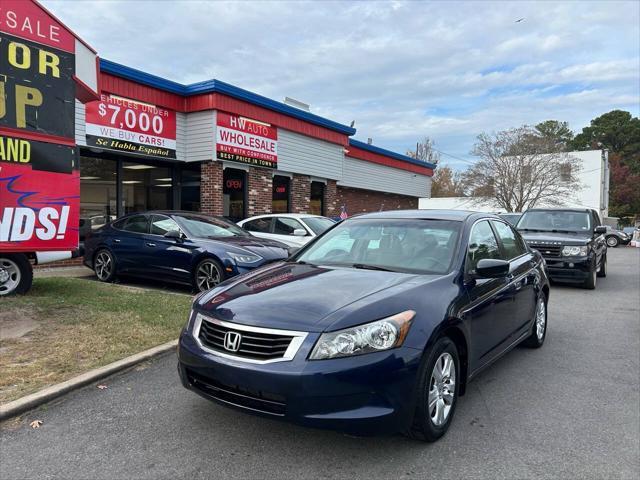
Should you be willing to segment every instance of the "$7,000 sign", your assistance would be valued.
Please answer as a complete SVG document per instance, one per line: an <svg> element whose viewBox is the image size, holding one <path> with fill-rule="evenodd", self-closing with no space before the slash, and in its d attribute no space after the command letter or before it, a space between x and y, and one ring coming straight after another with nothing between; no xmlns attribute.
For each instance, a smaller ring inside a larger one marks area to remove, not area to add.
<svg viewBox="0 0 640 480"><path fill-rule="evenodd" d="M133 100L107 95L102 95L100 100L86 104L86 135L87 145L107 149L128 152L134 154L155 157L176 158L176 112Z"/></svg>

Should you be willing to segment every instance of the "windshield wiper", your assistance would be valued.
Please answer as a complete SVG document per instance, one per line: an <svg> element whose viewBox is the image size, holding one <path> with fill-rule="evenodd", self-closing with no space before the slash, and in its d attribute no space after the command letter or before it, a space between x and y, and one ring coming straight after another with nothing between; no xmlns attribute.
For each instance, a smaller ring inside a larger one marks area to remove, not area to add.
<svg viewBox="0 0 640 480"><path fill-rule="evenodd" d="M375 265L365 264L359 263L355 263L351 265L352 268L361 269L373 270L382 271L392 272L396 272L398 271L392 269Z"/></svg>
<svg viewBox="0 0 640 480"><path fill-rule="evenodd" d="M518 230L524 231L535 232L541 232L550 231L548 230L536 229L528 228L519 228Z"/></svg>

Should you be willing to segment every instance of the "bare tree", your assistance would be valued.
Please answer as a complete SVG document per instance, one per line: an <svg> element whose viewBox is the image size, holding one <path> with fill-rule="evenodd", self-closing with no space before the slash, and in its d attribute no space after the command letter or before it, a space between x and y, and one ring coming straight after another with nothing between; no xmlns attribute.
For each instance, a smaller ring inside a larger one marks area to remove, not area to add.
<svg viewBox="0 0 640 480"><path fill-rule="evenodd" d="M563 204L572 194L581 189L581 184L578 176L582 161L563 152L554 153L553 139L537 135L528 125L488 135L484 133L478 136L472 153L481 159L465 172L465 183L474 197L491 197L499 207L509 212L518 212L541 205L551 206Z"/></svg>
<svg viewBox="0 0 640 480"><path fill-rule="evenodd" d="M417 160L434 164L437 164L440 160L440 153L434 149L435 142L427 136L425 136L422 141L417 142L415 151L407 151L407 155Z"/></svg>

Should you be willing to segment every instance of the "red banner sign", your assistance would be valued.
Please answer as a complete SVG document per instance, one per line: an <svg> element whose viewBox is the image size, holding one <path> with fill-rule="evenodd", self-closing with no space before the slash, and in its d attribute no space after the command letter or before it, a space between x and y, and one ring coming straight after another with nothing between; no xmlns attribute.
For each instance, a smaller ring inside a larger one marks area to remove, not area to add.
<svg viewBox="0 0 640 480"><path fill-rule="evenodd" d="M218 159L239 162L262 167L277 168L277 129L268 124L222 112L217 112L216 150Z"/></svg>
<svg viewBox="0 0 640 480"><path fill-rule="evenodd" d="M133 100L107 95L102 95L101 100L86 104L86 137L88 145L106 149L122 151L139 155L169 158L176 158L176 112Z"/></svg>
<svg viewBox="0 0 640 480"><path fill-rule="evenodd" d="M79 173L76 169L72 174L33 170L32 166L0 162L0 192L2 196L0 208L0 243L3 251L21 252L63 250L75 249L78 245L79 203Z"/></svg>

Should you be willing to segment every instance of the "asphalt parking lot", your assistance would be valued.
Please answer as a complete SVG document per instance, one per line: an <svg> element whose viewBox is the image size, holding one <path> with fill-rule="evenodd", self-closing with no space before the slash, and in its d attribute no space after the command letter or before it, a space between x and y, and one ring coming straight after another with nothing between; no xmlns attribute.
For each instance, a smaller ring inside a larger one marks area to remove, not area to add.
<svg viewBox="0 0 640 480"><path fill-rule="evenodd" d="M451 431L437 444L423 444L399 436L359 438L328 431L313 430L243 414L211 403L180 387L173 354L101 382L109 386L104 390L89 386L4 425L0 429L0 478L5 479L32 478L352 478L637 478L640 473L640 249L622 248L609 250L608 278L599 280L596 291L554 285L551 294L548 338L542 350L517 348L469 385L467 395L461 398ZM28 426L35 418L45 422L37 431Z"/></svg>

